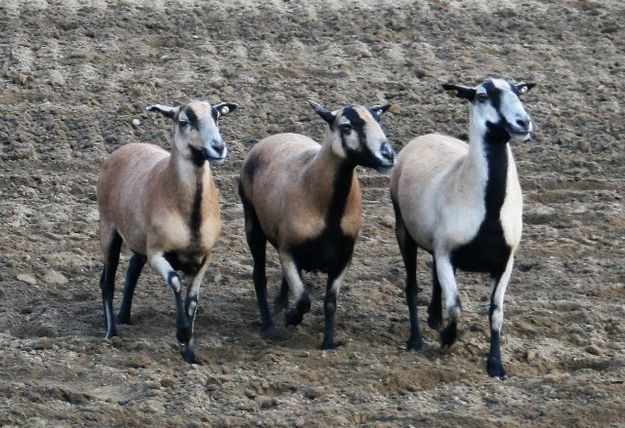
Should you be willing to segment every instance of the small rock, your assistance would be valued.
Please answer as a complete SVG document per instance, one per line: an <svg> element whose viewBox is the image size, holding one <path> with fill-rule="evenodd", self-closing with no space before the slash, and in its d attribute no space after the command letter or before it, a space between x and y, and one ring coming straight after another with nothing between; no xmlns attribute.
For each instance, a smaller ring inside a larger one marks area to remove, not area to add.
<svg viewBox="0 0 625 428"><path fill-rule="evenodd" d="M388 215L381 218L381 224L385 226L390 228L394 228L395 224L395 220L392 215Z"/></svg>
<svg viewBox="0 0 625 428"><path fill-rule="evenodd" d="M141 123L139 119L137 118L136 118L132 120L132 124L135 128L140 126Z"/></svg>
<svg viewBox="0 0 625 428"><path fill-rule="evenodd" d="M529 362L535 359L537 355L536 356L536 352L533 350L528 350L526 353L526 360Z"/></svg>
<svg viewBox="0 0 625 428"><path fill-rule="evenodd" d="M257 394L256 393L254 390L250 389L245 389L244 393L247 397L251 399L255 398Z"/></svg>
<svg viewBox="0 0 625 428"><path fill-rule="evenodd" d="M593 344L592 344L590 345L589 345L585 348L586 352L587 352L593 355L600 356L604 353L603 352L597 345Z"/></svg>
<svg viewBox="0 0 625 428"><path fill-rule="evenodd" d="M66 284L68 283L68 279L62 274L61 273L54 270L50 270L44 275L43 280L45 282L49 284L62 285Z"/></svg>
<svg viewBox="0 0 625 428"><path fill-rule="evenodd" d="M166 388L172 388L175 386L175 382L173 379L169 378L162 378L160 382L161 386L162 386Z"/></svg>
<svg viewBox="0 0 625 428"><path fill-rule="evenodd" d="M580 141L579 146L579 150L583 153L590 153L591 149L590 145L588 142L584 141Z"/></svg>
<svg viewBox="0 0 625 428"><path fill-rule="evenodd" d="M390 112L394 114L398 114L401 113L401 108L396 104L392 104L390 108L389 109Z"/></svg>
<svg viewBox="0 0 625 428"><path fill-rule="evenodd" d="M259 405L260 409L266 409L271 408L277 406L277 400L273 397L271 397L263 395L260 395L255 398L255 402Z"/></svg>
<svg viewBox="0 0 625 428"><path fill-rule="evenodd" d="M261 388L266 389L268 389L270 386L269 382L266 380L262 380L261 383Z"/></svg>
<svg viewBox="0 0 625 428"><path fill-rule="evenodd" d="M48 339L43 339L33 346L33 349L38 350L48 350L53 348L54 347L54 343L52 340Z"/></svg>
<svg viewBox="0 0 625 428"><path fill-rule="evenodd" d="M119 336L115 336L110 339L111 344L114 348L119 349L123 347L123 341Z"/></svg>
<svg viewBox="0 0 625 428"><path fill-rule="evenodd" d="M30 285L34 285L38 282L37 281L32 275L26 274L21 274L17 275L17 280L28 284Z"/></svg>
<svg viewBox="0 0 625 428"><path fill-rule="evenodd" d="M315 399L319 397L323 394L325 388L321 387L309 387L311 388L307 388L304 392L304 396L309 399Z"/></svg>
<svg viewBox="0 0 625 428"><path fill-rule="evenodd" d="M298 428L302 428L306 426L306 420L303 418L299 418L295 420L295 427Z"/></svg>

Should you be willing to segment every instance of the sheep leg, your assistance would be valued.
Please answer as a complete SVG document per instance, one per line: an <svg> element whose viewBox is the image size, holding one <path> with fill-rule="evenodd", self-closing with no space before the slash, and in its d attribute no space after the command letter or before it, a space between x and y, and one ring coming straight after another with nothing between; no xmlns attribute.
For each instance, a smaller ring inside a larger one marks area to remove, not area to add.
<svg viewBox="0 0 625 428"><path fill-rule="evenodd" d="M487 364L487 371L491 377L505 378L506 374L505 370L501 361L500 340L500 333L503 321L503 307L505 292L510 279L513 265L513 259L511 256L504 271L499 278L493 277L492 282L490 307L489 310L489 318L491 334L490 341L490 349Z"/></svg>
<svg viewBox="0 0 625 428"><path fill-rule="evenodd" d="M187 352L181 352L184 360L190 363L196 363L197 361L193 352L188 346L186 348L184 345L189 343L191 336L191 328L188 316L185 312L183 301L181 295L181 288L182 282L180 277L173 269L169 262L167 261L162 252L148 254L148 261L152 268L160 274L166 281L168 285L173 291L176 305L176 326L177 328L176 337L178 341L182 346L182 350Z"/></svg>
<svg viewBox="0 0 625 428"><path fill-rule="evenodd" d="M109 338L117 336L117 332L113 312L113 301L116 271L118 266L120 252L122 243L122 239L116 230L112 230L108 242L103 242L104 254L104 265L100 281L100 285L103 303L103 307L107 332L105 338Z"/></svg>
<svg viewBox="0 0 625 428"><path fill-rule="evenodd" d="M442 310L441 291L441 287L436 271L436 260L433 256L432 269L432 295L430 304L428 306L428 317L427 322L430 328L437 330L441 328L442 324Z"/></svg>
<svg viewBox="0 0 625 428"><path fill-rule="evenodd" d="M197 361L192 348L193 342L194 326L201 284L207 269L208 263L206 260L194 277L193 275L189 280L190 285L187 290L184 310L189 322L188 327L183 327L182 331L178 330L177 335L178 339L182 345L181 348L181 354L186 362L196 363Z"/></svg>
<svg viewBox="0 0 625 428"><path fill-rule="evenodd" d="M267 300L266 275L266 244L267 240L253 207L242 198L244 211L246 236L248 245L253 259L253 280L258 304L261 317L261 335L271 335L276 331L271 316Z"/></svg>
<svg viewBox="0 0 625 428"><path fill-rule="evenodd" d="M404 264L406 275L405 293L407 305L409 310L410 324L410 335L406 345L407 349L420 350L425 346L419 329L417 307L417 286L416 271L417 263L416 259L417 255L417 245L410 235L404 223L398 204L393 199L393 205L395 213L395 226L396 236Z"/></svg>
<svg viewBox="0 0 625 428"><path fill-rule="evenodd" d="M339 274L333 273L328 274L325 298L324 299L324 313L325 317L324 336L321 348L325 350L330 349L334 349L341 344L334 341L335 327L335 316L337 304L337 299L343 280L344 275L347 270L347 265Z"/></svg>
<svg viewBox="0 0 625 428"><path fill-rule="evenodd" d="M136 285L143 268L147 260L146 256L136 253L134 253L129 262L128 270L126 276L122 300L117 317L117 322L120 324L131 324L131 311L132 301Z"/></svg>
<svg viewBox="0 0 625 428"><path fill-rule="evenodd" d="M280 259L284 275L286 278L295 301L295 307L286 312L285 318L287 326L296 326L302 322L304 314L310 311L310 300L303 283L300 272L295 262L288 253L280 253Z"/></svg>
<svg viewBox="0 0 625 428"><path fill-rule="evenodd" d="M455 278L454 269L447 255L443 254L440 255L436 254L436 271L441 287L447 313L449 318L447 326L440 332L441 347L446 348L451 347L457 339L457 323L460 317L462 310L460 301L458 296Z"/></svg>
<svg viewBox="0 0 625 428"><path fill-rule="evenodd" d="M278 314L284 310L288 308L288 287L289 289L288 283L286 279L283 274L279 291L279 293L274 300L274 316Z"/></svg>

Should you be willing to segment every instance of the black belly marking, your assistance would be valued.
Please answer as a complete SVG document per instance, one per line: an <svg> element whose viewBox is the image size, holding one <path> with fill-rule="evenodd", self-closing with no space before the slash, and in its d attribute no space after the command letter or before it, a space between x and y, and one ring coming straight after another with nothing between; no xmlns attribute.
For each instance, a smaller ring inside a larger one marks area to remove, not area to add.
<svg viewBox="0 0 625 428"><path fill-rule="evenodd" d="M298 267L306 271L319 271L325 273L340 273L351 259L355 240L354 238L343 234L340 230L333 231L326 229L322 234L317 237L309 239L299 244L292 247L290 251Z"/></svg>
<svg viewBox="0 0 625 428"><path fill-rule="evenodd" d="M203 253L195 251L171 251L166 253L163 255L175 271L180 271L189 276L196 276L201 267L206 261L206 255Z"/></svg>
<svg viewBox="0 0 625 428"><path fill-rule="evenodd" d="M493 277L498 277L504 272L511 253L511 248L505 240L502 227L498 218L496 221L489 221L485 220L482 224L475 238L468 243L457 248L451 252L451 261L453 266L464 271L490 273Z"/></svg>

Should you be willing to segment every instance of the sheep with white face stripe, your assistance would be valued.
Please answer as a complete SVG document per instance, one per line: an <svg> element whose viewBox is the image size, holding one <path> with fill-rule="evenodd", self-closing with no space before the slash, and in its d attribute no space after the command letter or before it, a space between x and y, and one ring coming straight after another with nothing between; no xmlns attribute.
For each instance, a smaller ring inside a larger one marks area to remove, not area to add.
<svg viewBox="0 0 625 428"><path fill-rule="evenodd" d="M266 242L270 242L278 251L283 274L280 292L274 303L277 313L287 307L289 287L295 298L295 307L286 313L286 324L294 326L301 322L304 314L310 310L310 301L301 277L301 271L321 271L328 274L324 304L325 325L322 349L336 348L334 337L336 302L341 283L352 256L353 247L361 226L361 192L354 169L358 165L374 168L380 171L387 171L393 166L395 154L378 122L389 106L376 106L369 108L353 105L333 112L309 100L310 105L328 124L325 138L321 145L308 137L297 134L277 134L261 140L247 155L242 168L239 189L243 204L247 239L254 262L253 278L262 320L261 333L270 334L274 327L267 302L265 266Z"/></svg>
<svg viewBox="0 0 625 428"><path fill-rule="evenodd" d="M208 162L220 163L225 160L227 152L218 128L218 118L236 109L236 104L222 102L214 105L201 101L195 101L187 105L172 107L158 104L147 107L149 111L159 112L173 121L171 154L153 144L133 143L122 146L110 155L103 164L99 179L97 193L100 215L100 235L104 266L100 282L108 338L116 336L117 332L113 311L114 282L122 241L135 253L130 260L117 322L121 324L130 323L131 304L137 280L146 261L162 276L173 291L176 305L176 336L181 346L181 354L188 363L197 362L192 347L192 336L200 286L214 245L221 229L218 194ZM182 279L177 272L182 272L188 287L184 305L181 296Z"/></svg>
<svg viewBox="0 0 625 428"><path fill-rule="evenodd" d="M461 313L455 277L456 268L467 271L489 273L492 282L489 315L491 336L487 370L491 377L505 377L500 352L500 332L503 320L503 304L505 291L511 275L514 255L520 241L522 229L522 195L515 164L508 142L512 139L523 141L528 139L532 130L532 122L519 97L535 85L526 83L510 83L501 79L488 79L474 88L448 84L443 89L455 91L457 96L470 102L469 144L451 137L437 134L424 135L409 142L400 153L391 175L390 190L396 218L396 234L406 271L406 296L410 317L410 336L407 343L409 349L422 349L423 343L418 324L417 310L416 257L417 247L424 249L433 255L432 273L433 279L432 299L428 309L428 326L439 329L442 325L442 302L450 319L440 334L441 345L445 347L451 346L457 338L457 322Z"/></svg>

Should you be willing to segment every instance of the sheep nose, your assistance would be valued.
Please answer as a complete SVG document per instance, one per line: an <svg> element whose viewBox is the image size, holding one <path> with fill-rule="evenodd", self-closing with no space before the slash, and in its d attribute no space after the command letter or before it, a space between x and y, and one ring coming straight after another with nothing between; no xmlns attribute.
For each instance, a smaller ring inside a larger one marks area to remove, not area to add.
<svg viewBox="0 0 625 428"><path fill-rule="evenodd" d="M516 120L516 124L521 128L524 130L526 130L529 128L530 124L530 122L528 118L521 118Z"/></svg>
<svg viewBox="0 0 625 428"><path fill-rule="evenodd" d="M224 142L221 140L213 140L211 143L211 148L215 150L218 153L223 153L225 146Z"/></svg>
<svg viewBox="0 0 625 428"><path fill-rule="evenodd" d="M392 161L394 160L395 154L394 150L388 142L383 142L380 148L380 154L386 159Z"/></svg>

